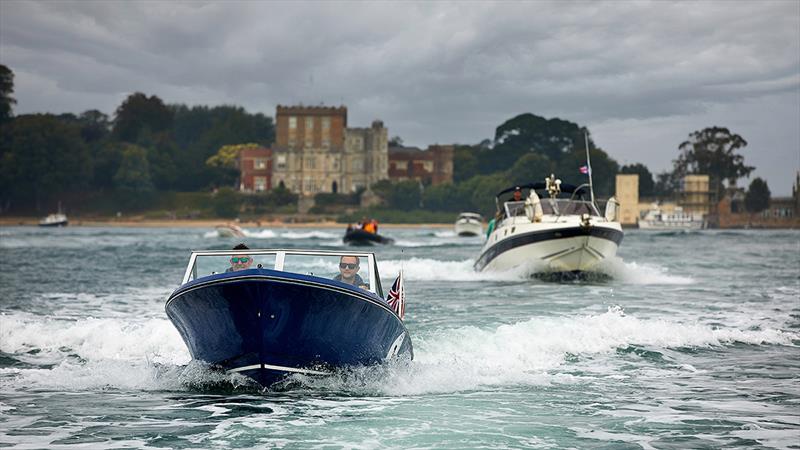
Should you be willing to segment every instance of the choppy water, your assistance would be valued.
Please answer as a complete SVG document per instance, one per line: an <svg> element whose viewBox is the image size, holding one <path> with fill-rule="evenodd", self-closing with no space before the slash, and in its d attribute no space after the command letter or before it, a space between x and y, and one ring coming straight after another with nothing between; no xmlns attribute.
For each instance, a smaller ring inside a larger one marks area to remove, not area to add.
<svg viewBox="0 0 800 450"><path fill-rule="evenodd" d="M182 340L164 314L164 300L179 283L190 249L229 248L235 241L201 229L108 228L45 229L16 227L0 229L0 445L15 448L262 448L266 447L429 448L521 447L694 448L701 447L800 448L800 233L793 231L711 231L663 234L628 231L608 281L554 283L529 278L522 273L476 274L470 269L481 240L459 238L444 230L385 230L399 245L376 250L386 287L402 264L406 273L408 297L407 325L414 343L416 359L409 365L356 369L328 379L297 378L295 387L286 392L263 392L235 378L229 379L191 363ZM339 230L249 229L250 247L339 248Z"/></svg>

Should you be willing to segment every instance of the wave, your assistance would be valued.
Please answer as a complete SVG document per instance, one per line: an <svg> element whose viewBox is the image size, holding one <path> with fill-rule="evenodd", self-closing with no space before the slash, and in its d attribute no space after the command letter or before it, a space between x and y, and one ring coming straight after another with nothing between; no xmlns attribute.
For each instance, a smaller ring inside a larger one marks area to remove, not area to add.
<svg viewBox="0 0 800 450"><path fill-rule="evenodd" d="M620 308L613 307L603 314L574 317L546 318L539 317L490 329L463 327L439 331L414 339L415 358L413 362L397 362L387 367L362 368L343 372L335 377L320 379L299 376L294 379L306 387L395 395L414 395L472 390L485 386L508 385L538 385L554 383L571 383L581 379L561 367L578 356L585 356L590 367L582 367L585 377L596 377L609 371L601 365L609 363L608 358L595 358L604 354L615 356L617 349L633 346L643 346L660 349L690 347L712 348L739 343L754 345L790 345L800 334L771 329L759 330L720 329L705 325L679 323L661 320L642 320L625 314ZM670 370L680 371L693 370L690 366L675 364ZM593 375L591 363L598 365Z"/></svg>
<svg viewBox="0 0 800 450"><path fill-rule="evenodd" d="M470 259L459 261L444 261L426 258L411 258L407 260L388 260L380 262L380 270L382 274L393 274L398 272L402 266L407 280L434 281L484 281L488 280L505 281L518 281L528 279L534 274L543 270L544 266L533 263L507 271L499 272L475 272L473 268L474 260ZM605 274L622 283L647 285L654 284L674 284L681 285L694 283L693 278L669 274L667 269L657 266L632 262L626 262L615 256Z"/></svg>
<svg viewBox="0 0 800 450"><path fill-rule="evenodd" d="M588 377L608 372L602 365L613 364L617 349L638 346L657 349L695 347L711 349L736 343L752 345L794 345L800 334L769 328L755 329L721 328L703 324L641 319L625 314L621 308L612 307L602 314L559 317L534 317L524 321L487 328L467 326L438 330L414 337L415 358L413 362L397 361L387 365L347 370L325 378L294 377L292 381L304 388L372 392L389 395L412 395L435 392L456 392L494 385L532 385L575 382L575 377L562 367L575 361L575 355L585 356L591 367L582 368ZM215 383L246 384L246 380L210 371L201 364L190 364L188 351L172 324L164 319L150 319L137 322L121 319L87 319L67 321L29 315L1 315L0 320L0 351L24 363L28 368L0 368L0 384L15 388L22 386L82 390L125 388L142 390L191 389ZM676 364L669 370L687 370L684 365ZM591 364L601 364L593 374ZM607 358L595 358L599 355L611 355Z"/></svg>

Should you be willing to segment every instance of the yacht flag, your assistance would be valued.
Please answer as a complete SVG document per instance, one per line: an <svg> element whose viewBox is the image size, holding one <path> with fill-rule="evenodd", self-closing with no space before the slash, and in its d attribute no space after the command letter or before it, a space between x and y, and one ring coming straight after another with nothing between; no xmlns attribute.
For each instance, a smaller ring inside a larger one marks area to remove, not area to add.
<svg viewBox="0 0 800 450"><path fill-rule="evenodd" d="M586 165L579 167L580 173L585 174L589 174L589 170L590 170L588 166Z"/></svg>
<svg viewBox="0 0 800 450"><path fill-rule="evenodd" d="M402 320L404 318L405 308L405 295L403 283L403 275L402 269L394 282L388 294L387 302Z"/></svg>

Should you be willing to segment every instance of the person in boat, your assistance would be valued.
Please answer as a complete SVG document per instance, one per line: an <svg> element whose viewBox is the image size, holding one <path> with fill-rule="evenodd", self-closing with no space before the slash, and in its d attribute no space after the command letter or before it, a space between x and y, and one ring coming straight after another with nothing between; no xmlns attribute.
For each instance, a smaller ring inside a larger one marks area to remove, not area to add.
<svg viewBox="0 0 800 450"><path fill-rule="evenodd" d="M230 260L231 267L227 268L225 273L249 269L253 262L253 257L248 255L242 254L234 254ZM250 248L242 243L235 246L232 250L247 250Z"/></svg>
<svg viewBox="0 0 800 450"><path fill-rule="evenodd" d="M372 234L376 234L377 232L377 223L374 219L368 220L365 217L362 224L361 229L367 232Z"/></svg>
<svg viewBox="0 0 800 450"><path fill-rule="evenodd" d="M332 279L364 289L368 289L368 285L364 281L358 274L359 268L359 258L355 256L341 256L339 266L340 273Z"/></svg>
<svg viewBox="0 0 800 450"><path fill-rule="evenodd" d="M510 202L516 202L523 201L522 191L520 187L516 187L511 197L507 200L505 201Z"/></svg>

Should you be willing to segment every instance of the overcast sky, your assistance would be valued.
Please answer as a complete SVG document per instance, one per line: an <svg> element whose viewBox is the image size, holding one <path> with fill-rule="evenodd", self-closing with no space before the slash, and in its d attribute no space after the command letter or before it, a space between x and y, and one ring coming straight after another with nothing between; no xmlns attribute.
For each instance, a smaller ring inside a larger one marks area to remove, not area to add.
<svg viewBox="0 0 800 450"><path fill-rule="evenodd" d="M80 112L94 108L111 114L127 95L136 91L161 97L165 102L208 105L233 104L274 117L276 104L347 105L349 126L368 126L373 119L383 119L391 136L400 135L407 145L423 147L436 143L474 143L493 137L496 126L523 112L573 121L589 128L596 143L622 164L642 161L655 173L669 168L679 145L693 131L714 125L727 127L748 140L744 162L757 167L754 175L766 178L774 195L788 195L800 164L800 1L630 2L374 2L140 2L0 1L0 61L15 73L16 114L35 112Z"/></svg>

